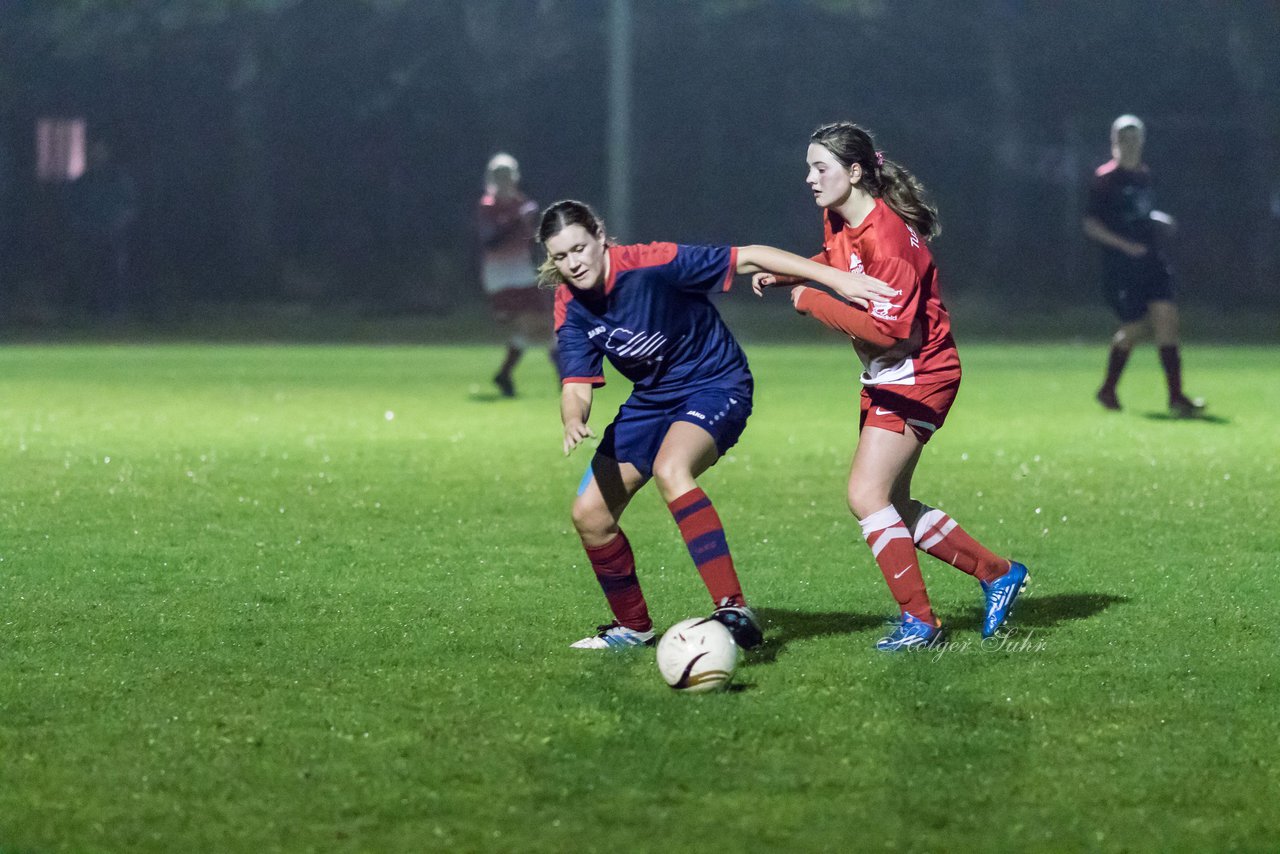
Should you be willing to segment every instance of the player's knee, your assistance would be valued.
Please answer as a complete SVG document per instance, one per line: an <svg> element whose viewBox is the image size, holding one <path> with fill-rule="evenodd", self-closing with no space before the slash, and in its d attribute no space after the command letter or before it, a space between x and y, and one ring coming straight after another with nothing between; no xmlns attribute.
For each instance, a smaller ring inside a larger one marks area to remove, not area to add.
<svg viewBox="0 0 1280 854"><path fill-rule="evenodd" d="M665 500L669 501L673 500L691 489L696 485L689 467L682 463L664 459L660 457L654 463L652 475L654 481Z"/></svg>
<svg viewBox="0 0 1280 854"><path fill-rule="evenodd" d="M575 528L584 541L600 539L612 533L611 529L616 527L615 521L605 506L598 500L584 495L576 498L572 507L572 520Z"/></svg>
<svg viewBox="0 0 1280 854"><path fill-rule="evenodd" d="M857 518L861 519L883 508L891 503L888 493L882 489L857 482L850 482L847 497L850 510Z"/></svg>

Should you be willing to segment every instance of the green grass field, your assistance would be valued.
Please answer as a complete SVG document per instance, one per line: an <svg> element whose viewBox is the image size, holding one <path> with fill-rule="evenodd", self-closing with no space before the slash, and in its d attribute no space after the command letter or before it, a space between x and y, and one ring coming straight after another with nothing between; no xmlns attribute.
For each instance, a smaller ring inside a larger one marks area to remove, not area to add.
<svg viewBox="0 0 1280 854"><path fill-rule="evenodd" d="M1016 645L989 649L978 644L979 594L970 578L925 557L934 606L955 632L945 652L886 657L871 648L894 604L843 501L855 433L851 353L834 341L823 346L749 346L759 390L745 439L701 481L720 510L748 595L767 622L768 642L740 667L734 692L680 696L661 683L650 651L616 656L566 649L607 615L569 522L568 507L589 456L561 457L555 385L545 359L530 355L516 400L494 400L486 383L498 351L481 347L5 347L0 361L0 852L521 851L1065 851L1278 850L1280 839L1276 602L1280 599L1280 350L1189 347L1188 390L1210 396L1214 419L1186 423L1163 418L1160 374L1150 347L1136 354L1121 389L1125 413L1106 414L1090 399L1105 356L1100 347L967 345L961 398L917 473L918 497L950 511L971 533L1031 566L1032 582L1014 617ZM658 627L708 611L710 603L656 489L645 490L624 519ZM599 396L593 423L602 428L627 389L616 379Z"/></svg>

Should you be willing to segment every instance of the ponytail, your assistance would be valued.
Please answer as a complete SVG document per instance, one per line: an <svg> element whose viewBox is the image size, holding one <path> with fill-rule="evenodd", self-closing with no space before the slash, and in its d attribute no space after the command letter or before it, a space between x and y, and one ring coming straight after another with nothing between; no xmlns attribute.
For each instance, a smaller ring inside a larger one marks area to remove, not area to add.
<svg viewBox="0 0 1280 854"><path fill-rule="evenodd" d="M894 161L885 159L883 165L876 167L880 188L879 196L901 218L911 226L927 242L942 232L936 207L926 201L924 187L914 175Z"/></svg>

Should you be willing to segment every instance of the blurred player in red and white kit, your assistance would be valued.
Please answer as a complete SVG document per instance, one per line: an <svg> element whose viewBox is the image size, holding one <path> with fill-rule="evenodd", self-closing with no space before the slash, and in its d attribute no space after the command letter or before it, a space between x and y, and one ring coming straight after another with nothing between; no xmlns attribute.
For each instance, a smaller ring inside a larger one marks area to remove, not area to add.
<svg viewBox="0 0 1280 854"><path fill-rule="evenodd" d="M515 389L512 373L530 342L548 342L554 364L555 355L550 322L551 296L537 285L537 275L533 257L538 216L537 204L523 195L519 188L520 175L517 161L509 154L497 153L488 162L485 175L486 189L478 207L478 231L482 246L482 282L496 320L510 332L504 360L493 381L503 396L514 397Z"/></svg>
<svg viewBox="0 0 1280 854"><path fill-rule="evenodd" d="M1163 239L1172 236L1175 226L1171 216L1154 209L1150 171L1143 161L1145 126L1135 115L1122 115L1113 122L1111 130L1112 159L1098 167L1089 193L1088 208L1082 224L1086 234L1103 247L1103 292L1122 324L1113 337L1105 377L1096 397L1106 409L1117 410L1121 408L1115 389L1136 342L1153 334L1166 379L1170 412L1179 417L1196 417L1206 408L1202 400L1187 398L1182 389L1178 310L1174 302L1174 286L1170 267L1161 245Z"/></svg>
<svg viewBox="0 0 1280 854"><path fill-rule="evenodd" d="M916 552L917 548L977 578L986 599L982 636L991 637L1004 623L1029 576L1025 565L999 556L971 537L948 515L911 497L911 480L924 445L942 425L960 386L961 368L946 309L940 296L937 269L926 242L940 231L936 211L923 200L923 188L911 174L876 150L871 135L853 123L841 122L821 126L811 136L807 152L807 182L824 214L824 250L812 259L839 269L864 273L889 284L897 293L886 301L867 302L846 291L841 299L792 279L757 273L752 284L758 294L766 287L790 286L794 308L849 336L864 368L860 396L860 434L849 477L847 501L901 610L901 618L876 648L891 651L936 645L945 638L942 624L933 613Z"/></svg>

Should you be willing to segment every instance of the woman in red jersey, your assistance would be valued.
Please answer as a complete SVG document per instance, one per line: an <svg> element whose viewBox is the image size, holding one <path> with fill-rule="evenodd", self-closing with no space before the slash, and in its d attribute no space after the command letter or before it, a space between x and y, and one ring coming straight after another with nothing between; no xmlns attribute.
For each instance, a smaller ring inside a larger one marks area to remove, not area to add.
<svg viewBox="0 0 1280 854"><path fill-rule="evenodd" d="M962 372L946 309L941 299L935 262L925 243L939 232L936 210L924 201L922 187L911 174L876 150L871 135L853 123L839 122L822 126L812 134L807 152L807 182L824 214L824 246L814 261L884 280L897 292L887 301L844 300L793 279L757 273L752 285L758 294L765 287L790 286L795 309L849 335L863 365L859 438L849 477L848 502L901 610L901 618L876 647L886 652L935 645L944 639L943 627L932 611L915 550L919 549L979 579L985 597L984 638L993 635L1003 624L1028 577L1026 566L996 555L965 533L948 515L911 497L911 479L925 443L941 427L958 389Z"/></svg>

